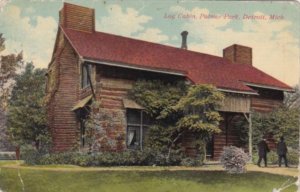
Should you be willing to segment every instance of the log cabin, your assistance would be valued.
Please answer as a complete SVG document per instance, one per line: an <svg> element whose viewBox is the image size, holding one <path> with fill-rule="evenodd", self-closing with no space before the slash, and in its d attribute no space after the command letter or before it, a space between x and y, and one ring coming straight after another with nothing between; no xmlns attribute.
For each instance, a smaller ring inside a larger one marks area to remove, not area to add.
<svg viewBox="0 0 300 192"><path fill-rule="evenodd" d="M80 148L84 148L85 129L81 119L84 118L84 108L90 104L91 100L100 101L100 111L99 122L101 126L101 134L109 138L97 141L97 150L112 151L118 151L141 148L146 134L147 124L143 116L143 107L128 98L128 93L137 79L159 79L165 81L183 80L193 84L211 84L226 95L223 106L218 110L224 119L220 124L222 133L214 135L207 146L207 156L213 159L218 159L224 146L235 145L240 147L238 130L231 125L233 120L237 117L245 117L249 122L249 153L251 153L251 112L256 111L264 113L269 112L282 104L285 91L292 91L291 87L253 66L252 59L252 48L235 44L223 49L223 57L216 56L188 50L186 40L188 32L182 32L182 45L178 48L116 35L95 31L95 9L64 3L63 7L59 12L59 24L52 58L48 67L46 95L47 103L48 124L51 131L54 152L68 151L73 149L76 143L80 142ZM186 134L183 139L183 145L187 154L193 155L195 148L191 143L192 135ZM272 143L271 136L268 143Z"/></svg>

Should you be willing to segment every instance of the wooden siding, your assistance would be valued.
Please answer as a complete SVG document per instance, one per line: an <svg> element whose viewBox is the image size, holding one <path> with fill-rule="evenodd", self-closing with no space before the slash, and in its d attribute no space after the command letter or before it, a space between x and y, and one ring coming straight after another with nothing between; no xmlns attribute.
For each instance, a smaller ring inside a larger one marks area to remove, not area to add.
<svg viewBox="0 0 300 192"><path fill-rule="evenodd" d="M281 91L268 89L252 87L251 88L257 91L259 95L260 96L253 96L251 99L251 108L253 111L265 113L266 112L270 112L276 108L277 108L282 105L284 97L283 92Z"/></svg>
<svg viewBox="0 0 300 192"><path fill-rule="evenodd" d="M239 94L225 94L225 98L223 104L220 109L218 109L219 111L230 112L234 112L249 113L250 109L250 97L248 96L243 95Z"/></svg>
<svg viewBox="0 0 300 192"><path fill-rule="evenodd" d="M217 134L214 135L213 150L214 151L213 155L213 159L218 161L222 153L225 146L235 146L245 148L245 143L244 145L241 141L240 134L240 127L239 127L234 124L237 124L235 123L245 118L244 117L243 114L239 113L228 113L222 112L221 114L223 119L220 123L220 125L221 133Z"/></svg>
<svg viewBox="0 0 300 192"><path fill-rule="evenodd" d="M267 99L256 97L251 99L251 107L253 111L265 113L266 112L270 112L276 108L282 105L282 101L281 100Z"/></svg>

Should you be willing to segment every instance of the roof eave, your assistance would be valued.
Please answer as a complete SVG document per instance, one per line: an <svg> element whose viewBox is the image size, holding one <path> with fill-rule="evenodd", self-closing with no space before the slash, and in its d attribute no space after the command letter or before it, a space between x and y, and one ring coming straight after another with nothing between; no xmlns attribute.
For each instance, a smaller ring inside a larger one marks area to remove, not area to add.
<svg viewBox="0 0 300 192"><path fill-rule="evenodd" d="M138 66L130 65L122 63L114 62L103 61L91 59L86 58L82 58L82 61L98 64L103 65L118 67L130 69L132 69L146 71L160 73L168 74L172 75L181 76L185 77L186 75L185 73L177 71L171 71L160 69L150 68Z"/></svg>
<svg viewBox="0 0 300 192"><path fill-rule="evenodd" d="M234 90L222 88L218 88L216 89L223 92L234 93L242 94L251 95L260 95L256 92L248 91Z"/></svg>
<svg viewBox="0 0 300 192"><path fill-rule="evenodd" d="M290 89L288 88L283 88L274 86L264 85L252 83L246 82L244 82L245 85L254 87L261 88L270 89L283 91L288 92L292 92L294 91L291 87Z"/></svg>

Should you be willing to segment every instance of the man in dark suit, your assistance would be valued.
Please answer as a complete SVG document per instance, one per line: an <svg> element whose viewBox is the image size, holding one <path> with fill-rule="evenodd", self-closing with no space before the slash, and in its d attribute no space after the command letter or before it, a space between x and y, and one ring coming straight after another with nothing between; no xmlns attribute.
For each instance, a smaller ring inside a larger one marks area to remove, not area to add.
<svg viewBox="0 0 300 192"><path fill-rule="evenodd" d="M270 151L268 146L266 142L266 139L263 138L258 144L258 152L259 158L257 164L260 168L260 164L263 158L265 165L266 168L267 166L267 153Z"/></svg>
<svg viewBox="0 0 300 192"><path fill-rule="evenodd" d="M282 137L280 137L280 141L277 146L277 150L278 158L279 167L281 167L281 162L283 157L285 164L285 166L288 167L286 154L288 150L287 151L287 147L284 141L284 138Z"/></svg>

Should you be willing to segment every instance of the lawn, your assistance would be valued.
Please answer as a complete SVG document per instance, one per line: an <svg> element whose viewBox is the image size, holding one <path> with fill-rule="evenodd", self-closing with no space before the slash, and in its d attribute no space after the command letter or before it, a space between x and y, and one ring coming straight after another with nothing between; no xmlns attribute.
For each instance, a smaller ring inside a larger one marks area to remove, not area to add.
<svg viewBox="0 0 300 192"><path fill-rule="evenodd" d="M77 170L70 167L68 171L57 168L52 168L45 170L41 169L19 168L21 169L1 167L0 176L0 188L6 192L17 192L22 191L22 186L18 174L18 169L24 184L25 191L30 192L101 192L160 192L191 192L195 191L216 192L266 192L271 191L274 187L278 188L289 179L294 182L297 178L291 177L259 172L249 172L245 174L235 175L229 175L222 171L192 170L155 170L139 171L129 170L91 171L93 169L81 170ZM296 192L296 187L294 186L284 191Z"/></svg>

